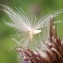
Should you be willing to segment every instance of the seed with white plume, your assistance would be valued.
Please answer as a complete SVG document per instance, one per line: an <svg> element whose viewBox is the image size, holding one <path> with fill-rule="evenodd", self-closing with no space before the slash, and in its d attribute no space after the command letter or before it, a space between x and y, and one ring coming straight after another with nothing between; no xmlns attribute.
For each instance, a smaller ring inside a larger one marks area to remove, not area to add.
<svg viewBox="0 0 63 63"><path fill-rule="evenodd" d="M27 43L33 41L34 35L39 34L41 33L39 32L45 32L43 34L48 34L46 36L44 35L45 37L42 39L48 39L46 37L50 38L49 37L49 22L51 15L55 16L54 17L61 13L62 12L63 12L62 10L63 10L63 9L56 11L56 13L55 11L53 15L52 13L48 15L46 15L42 18L39 20L38 19L38 23L35 19L35 21L31 21L26 15L20 7L19 8L19 9L16 8L18 12L15 11L9 7L5 5L2 5L4 9L3 10L10 18L12 21L13 22L5 22L6 24L16 29L17 29L18 33L19 32L17 36L16 37L20 36L20 32L23 37L23 39L19 41L15 40L16 42L23 42L24 41L27 45L26 46L29 44ZM46 29L47 30L43 30L44 26ZM39 36L38 40L40 38ZM47 32L46 33L46 31L47 31ZM34 42L35 42L35 41L34 40ZM19 44L20 44L21 43L19 43Z"/></svg>
<svg viewBox="0 0 63 63"><path fill-rule="evenodd" d="M32 41L33 35L33 34L37 34L41 32L41 30L37 30L33 31L35 30L30 30L29 33L30 41Z"/></svg>

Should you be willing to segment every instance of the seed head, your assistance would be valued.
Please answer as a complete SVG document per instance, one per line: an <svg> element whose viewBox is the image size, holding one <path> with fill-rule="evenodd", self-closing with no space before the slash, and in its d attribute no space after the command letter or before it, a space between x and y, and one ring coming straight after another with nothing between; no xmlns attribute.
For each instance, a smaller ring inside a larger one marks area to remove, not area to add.
<svg viewBox="0 0 63 63"><path fill-rule="evenodd" d="M9 7L5 5L2 5L4 9L3 10L10 18L12 21L13 22L5 22L6 24L14 28L18 31L16 35L18 36L15 36L20 38L22 39L20 41L15 40L17 39L12 39L16 42L18 42L16 43L22 47L20 48L16 48L16 50L21 54L19 55L23 57L23 63L63 63L63 40L60 40L57 36L57 31L54 25L53 24L54 19L53 18L57 16L62 12L63 12L63 9L59 10L55 12L53 13L55 14L52 13L44 16L44 17L37 21L35 20L36 21L31 21L22 10L21 8L18 9L16 8L18 12L15 11ZM38 35L39 34L41 35L42 38L40 39L39 35L38 38L38 40L41 40L40 43L41 44L43 45L40 45L40 46L35 49L37 50L32 50L28 47L28 43L32 41L33 42L37 42L32 40L35 38L34 35ZM23 44L26 46L25 48L23 45ZM24 42L22 45L21 42ZM43 34L40 34L41 32Z"/></svg>
<svg viewBox="0 0 63 63"><path fill-rule="evenodd" d="M53 20L54 22L53 17L51 17L50 20L50 30L49 35L50 33L50 39L49 37L48 41L44 41L43 45L44 45L44 47L42 46L38 47L36 50L32 50L29 48L23 48L25 49L21 48L20 49L18 48L15 49L20 53L22 53L23 57L23 63L63 63L63 40L61 40L61 39L57 37L57 31L55 27L54 29Z"/></svg>

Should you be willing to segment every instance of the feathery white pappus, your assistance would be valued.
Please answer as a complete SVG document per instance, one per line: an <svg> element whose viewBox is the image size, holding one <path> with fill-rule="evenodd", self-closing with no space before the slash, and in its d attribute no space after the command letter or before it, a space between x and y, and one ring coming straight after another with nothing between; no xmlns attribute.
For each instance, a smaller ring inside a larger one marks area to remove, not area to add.
<svg viewBox="0 0 63 63"><path fill-rule="evenodd" d="M10 18L12 21L13 22L5 22L6 24L16 29L24 35L23 40L25 40L26 43L26 41L29 42L30 40L30 43L33 39L34 35L39 34L42 32L42 28L44 27L48 27L46 28L48 31L46 31L47 35L47 37L49 37L48 30L49 32L49 23L51 15L53 15L55 17L61 13L62 11L63 13L63 9L61 9L57 11L56 11L53 13L46 15L42 18L39 20L37 21L39 22L35 21L31 21L26 15L20 7L19 8L18 10L16 7L17 11L15 11L9 7L5 5L0 5L3 6L4 9L3 10ZM18 34L20 35L19 32ZM25 35L25 33L26 33L26 34ZM45 37L44 36L44 38L45 38Z"/></svg>

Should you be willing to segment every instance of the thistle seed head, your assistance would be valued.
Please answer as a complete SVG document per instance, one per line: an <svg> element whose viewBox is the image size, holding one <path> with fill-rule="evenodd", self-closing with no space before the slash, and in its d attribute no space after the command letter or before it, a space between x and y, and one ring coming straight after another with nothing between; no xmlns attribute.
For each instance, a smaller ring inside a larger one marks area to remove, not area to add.
<svg viewBox="0 0 63 63"><path fill-rule="evenodd" d="M23 57L23 63L63 63L63 40L61 40L61 39L57 37L57 30L53 24L54 18L54 17L58 16L62 11L63 13L63 9L62 9L58 11L56 11L53 15L52 13L48 15L45 15L44 17L37 21L33 21L29 20L25 13L23 12L21 8L18 9L16 8L18 12L15 11L9 7L5 5L1 5L4 7L3 11L9 16L12 21L11 23L9 22L5 22L6 24L16 29L18 30L16 31L18 31L16 35L18 36L15 36L21 38L20 41L18 41L15 39L13 39L17 44L21 46L21 48L16 48L16 50L21 54L19 55ZM40 42L41 45L40 46L35 49L37 50L32 50L32 49L28 47L28 44L30 41L38 43L36 41L37 39L33 41L32 41L34 37L35 39L34 35L39 34L40 34L42 38L40 39L39 35L38 38L38 40L42 40ZM25 42L26 43L21 44L21 42ZM40 33L41 32L42 33L43 32L42 36ZM24 44L24 46L22 45ZM19 37L20 36L22 37Z"/></svg>
<svg viewBox="0 0 63 63"><path fill-rule="evenodd" d="M49 37L48 41L44 41L43 45L44 43L44 47L42 46L38 47L37 50L32 50L29 48L28 47L23 49L23 48L18 49L20 48L16 48L16 50L23 55L23 63L63 63L63 40L61 40L61 39L57 37L57 31L53 24L54 19L53 18L52 16L50 19L50 30L49 35L50 33L50 39ZM22 54L22 53L23 53L24 54Z"/></svg>

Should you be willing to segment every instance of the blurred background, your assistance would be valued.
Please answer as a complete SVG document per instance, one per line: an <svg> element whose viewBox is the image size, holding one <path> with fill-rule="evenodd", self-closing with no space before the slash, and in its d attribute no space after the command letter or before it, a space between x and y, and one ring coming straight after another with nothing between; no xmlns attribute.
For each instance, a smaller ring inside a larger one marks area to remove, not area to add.
<svg viewBox="0 0 63 63"><path fill-rule="evenodd" d="M23 10L27 15L28 16L32 17L30 16L33 15L37 16L37 18L41 16L43 14L44 15L57 10L62 9L63 9L63 0L0 0L0 4L2 4L5 5L7 5L12 8L15 9L15 7L18 7L16 8L21 7ZM18 63L17 58L18 53L19 52L15 51L14 47L11 51L9 51L11 47L16 43L10 38L12 38L11 34L12 35L16 32L12 29L14 28L8 27L10 26L5 25L2 19L3 18L8 21L10 21L9 17L5 15L5 13L0 10L0 59L0 63ZM58 38L59 36L62 40L63 38L63 23L59 23L55 24L57 28ZM62 13L54 19L57 21L57 20L60 21L58 20L63 21L63 13ZM0 6L0 9L4 9L1 7L1 5Z"/></svg>

